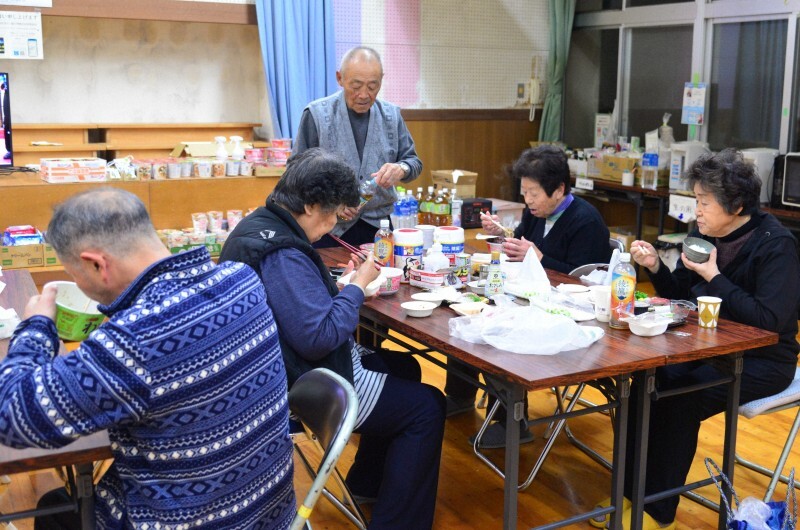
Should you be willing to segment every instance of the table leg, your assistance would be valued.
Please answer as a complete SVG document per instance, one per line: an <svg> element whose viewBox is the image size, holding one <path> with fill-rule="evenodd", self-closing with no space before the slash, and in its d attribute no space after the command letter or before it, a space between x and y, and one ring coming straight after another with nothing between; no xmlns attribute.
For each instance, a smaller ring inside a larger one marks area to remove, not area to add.
<svg viewBox="0 0 800 530"><path fill-rule="evenodd" d="M94 467L92 463L80 464L75 466L76 472L76 481L77 497L80 503L81 523L82 530L94 530L96 525L94 505L93 473Z"/></svg>
<svg viewBox="0 0 800 530"><path fill-rule="evenodd" d="M738 415L741 381L741 374L743 370L743 354L739 352L734 355L733 371L734 378L728 385L727 404L725 414L725 436L724 441L722 470L729 479L732 485L734 484L735 454L736 437L738 424ZM724 509L719 509L719 516L718 529L723 530L727 528L727 514ZM726 492L726 497L729 504L731 500L731 496L730 492ZM720 506L722 506L722 500L720 498Z"/></svg>
<svg viewBox="0 0 800 530"><path fill-rule="evenodd" d="M503 383L503 392L507 395L506 418L506 441L505 464L504 501L504 517L503 526L504 530L513 530L517 528L517 493L519 473L519 434L520 420L524 419L524 397L525 389L519 385Z"/></svg>
<svg viewBox="0 0 800 530"><path fill-rule="evenodd" d="M650 415L650 394L655 390L655 369L648 369L637 386L637 402L634 449L631 519L630 529L642 529L644 505L646 469L647 467L648 438Z"/></svg>
<svg viewBox="0 0 800 530"><path fill-rule="evenodd" d="M615 508L615 512L611 514L611 521L609 528L616 530L622 530L622 519L624 488L628 421L630 386L630 377L627 373L616 378L616 382L618 406L616 411L615 420L613 456L613 462L611 482L611 503Z"/></svg>

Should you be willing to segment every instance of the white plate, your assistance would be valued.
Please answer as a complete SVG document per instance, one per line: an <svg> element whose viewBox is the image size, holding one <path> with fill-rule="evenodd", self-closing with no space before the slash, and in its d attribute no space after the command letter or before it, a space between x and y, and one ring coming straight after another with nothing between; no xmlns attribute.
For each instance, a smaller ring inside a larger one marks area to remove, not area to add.
<svg viewBox="0 0 800 530"><path fill-rule="evenodd" d="M467 302L463 303L450 304L452 305L448 306L460 315L465 316L474 315L479 313L486 309L487 304L480 302Z"/></svg>
<svg viewBox="0 0 800 530"><path fill-rule="evenodd" d="M580 284L564 284L562 283L555 288L560 292L571 294L575 293L579 293L588 292L589 288L587 286Z"/></svg>

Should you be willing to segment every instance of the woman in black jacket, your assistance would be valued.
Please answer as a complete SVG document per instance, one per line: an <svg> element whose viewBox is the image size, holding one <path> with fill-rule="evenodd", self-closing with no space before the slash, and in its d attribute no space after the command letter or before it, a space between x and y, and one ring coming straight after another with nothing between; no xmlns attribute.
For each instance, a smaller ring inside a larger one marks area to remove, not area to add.
<svg viewBox="0 0 800 530"><path fill-rule="evenodd" d="M703 238L716 246L706 263L694 263L683 254L674 272L669 271L651 245L643 241L634 241L631 250L634 261L646 268L659 296L675 299L694 299L705 294L722 298L720 317L778 333L780 338L777 344L747 351L744 355L740 402L744 403L779 393L793 381L797 363L798 303L800 299L800 266L795 238L776 218L758 210L761 183L752 165L736 150L728 149L717 154L703 156L690 167L686 175L696 195L697 229L690 236ZM727 387L719 386L652 402L647 462L645 495L684 485L696 449L698 433L702 421L723 411L726 405ZM657 388L663 390L709 381L723 377L712 365L697 361L663 368L656 372ZM645 505L645 528L660 526L673 528L679 497L675 496ZM626 496L630 495L633 465L626 467ZM629 436L629 449L634 446ZM623 524L630 519L625 514Z"/></svg>

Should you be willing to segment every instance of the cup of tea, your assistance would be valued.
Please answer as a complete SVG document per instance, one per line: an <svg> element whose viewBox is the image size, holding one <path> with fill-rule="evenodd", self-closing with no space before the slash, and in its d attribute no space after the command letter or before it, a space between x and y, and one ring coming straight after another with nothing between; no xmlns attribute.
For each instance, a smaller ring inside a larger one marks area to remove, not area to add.
<svg viewBox="0 0 800 530"><path fill-rule="evenodd" d="M721 298L710 296L700 296L697 298L698 304L698 318L699 326L705 328L716 328L718 324L719 313L722 300Z"/></svg>

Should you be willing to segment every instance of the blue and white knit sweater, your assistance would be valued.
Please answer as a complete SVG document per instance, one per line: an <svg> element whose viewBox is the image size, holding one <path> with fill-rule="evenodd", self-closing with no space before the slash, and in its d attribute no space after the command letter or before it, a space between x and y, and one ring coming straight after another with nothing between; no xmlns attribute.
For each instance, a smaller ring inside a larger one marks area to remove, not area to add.
<svg viewBox="0 0 800 530"><path fill-rule="evenodd" d="M238 263L213 264L204 248L165 258L150 267L110 306L100 308L110 318L75 351L56 357L59 343L53 321L39 315L24 321L13 336L7 357L0 365L0 444L15 447L57 448L68 444L79 436L107 429L116 461L96 489L98 528L185 529L200 527L234 529L276 529L288 527L295 512L291 442L288 433L287 383L275 325L260 278L248 267Z"/></svg>

